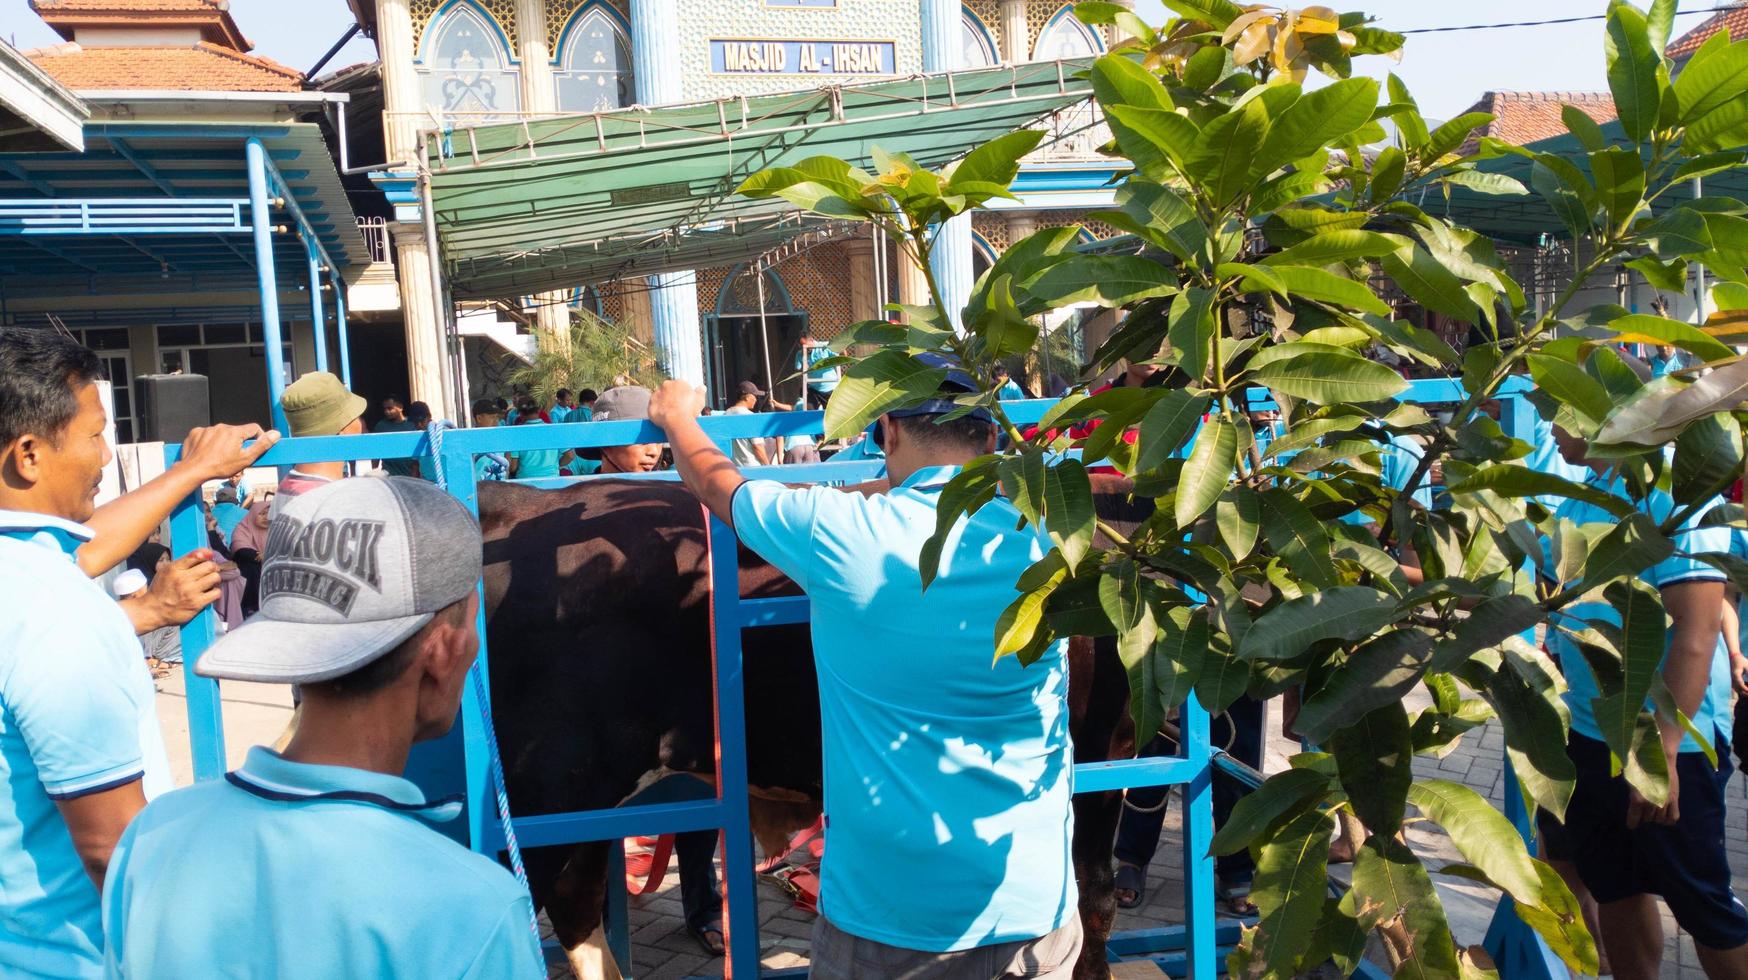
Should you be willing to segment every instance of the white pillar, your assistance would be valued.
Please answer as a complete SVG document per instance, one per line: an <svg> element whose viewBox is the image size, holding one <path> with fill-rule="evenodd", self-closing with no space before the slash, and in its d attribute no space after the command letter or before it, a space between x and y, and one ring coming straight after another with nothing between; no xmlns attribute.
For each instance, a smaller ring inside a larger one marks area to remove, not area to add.
<svg viewBox="0 0 1748 980"><path fill-rule="evenodd" d="M999 55L1004 62L1019 64L1030 60L1029 26L1027 12L1028 0L1001 0L1000 14L1001 34L1001 48Z"/></svg>
<svg viewBox="0 0 1748 980"><path fill-rule="evenodd" d="M930 263L948 318L956 327L960 326L961 312L970 296L974 280L972 266L972 231L969 213L945 222L937 231ZM960 43L961 3L957 0L921 0L921 28L923 67L926 72L950 71L961 68L962 50Z"/></svg>
<svg viewBox="0 0 1748 980"><path fill-rule="evenodd" d="M681 74L677 69L679 57L679 35L678 4L671 0L632 0L630 7L634 80L637 101L645 106L678 102L682 100ZM673 377L699 385L705 384L695 273L688 271L650 276L652 329L664 369Z"/></svg>
<svg viewBox="0 0 1748 980"><path fill-rule="evenodd" d="M554 112L557 107L551 49L548 38L546 0L518 0L516 7L521 104L523 111L533 113ZM566 290L535 295L535 322L544 343L562 350L570 346L570 317Z"/></svg>
<svg viewBox="0 0 1748 980"><path fill-rule="evenodd" d="M408 396L435 406L447 405L448 377L446 343L442 319L438 315L440 299L433 294L431 271L432 254L420 224L416 221L397 225L394 235L402 313L407 350ZM414 69L415 42L409 0L377 0L377 42L381 59L384 90L384 133L387 158L391 164L424 165L418 158L418 120L423 112L423 95L419 76Z"/></svg>

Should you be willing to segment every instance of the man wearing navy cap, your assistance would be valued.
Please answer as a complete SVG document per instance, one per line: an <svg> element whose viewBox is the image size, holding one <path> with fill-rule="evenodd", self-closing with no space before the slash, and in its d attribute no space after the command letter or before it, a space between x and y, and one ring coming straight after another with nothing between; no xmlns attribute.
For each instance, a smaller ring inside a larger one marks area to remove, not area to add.
<svg viewBox="0 0 1748 980"><path fill-rule="evenodd" d="M107 976L114 978L266 977L282 978L397 977L520 978L543 977L529 894L502 866L465 848L429 826L459 816L460 800L430 800L402 775L412 743L444 736L454 721L479 644L476 627L481 550L478 527L462 504L423 479L392 477L342 479L291 499L273 521L262 571L260 612L219 640L194 666L202 676L302 686L302 721L282 755L260 745L227 777L168 793L142 810L115 848L103 896Z"/></svg>
<svg viewBox="0 0 1748 980"><path fill-rule="evenodd" d="M881 416L874 434L886 453L891 491L869 496L820 487L792 488L771 480L747 481L699 428L704 394L685 382L668 381L651 401L650 419L666 431L683 482L752 549L796 581L811 598L811 629L821 695L827 852L812 947L813 975L836 978L932 978L1068 977L1082 942L1071 858L1071 752L1062 643L1055 644L1031 667L993 656L995 625L1023 572L1046 553L1047 545L1006 500L992 501L949 532L933 584L923 591L918 554L934 530L941 490L965 464L994 448L995 426L986 410L945 421L956 395L977 390L971 377L943 357L918 357L948 371L937 398Z"/></svg>

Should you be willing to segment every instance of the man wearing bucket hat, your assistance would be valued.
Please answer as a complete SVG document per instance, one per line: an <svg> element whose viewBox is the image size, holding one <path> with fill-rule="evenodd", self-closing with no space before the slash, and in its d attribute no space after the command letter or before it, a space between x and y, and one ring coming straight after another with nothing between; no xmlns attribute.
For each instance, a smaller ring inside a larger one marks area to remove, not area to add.
<svg viewBox="0 0 1748 980"><path fill-rule="evenodd" d="M827 851L812 947L814 976L939 978L1068 977L1080 952L1081 936L1071 858L1071 758L1062 642L1049 647L1031 667L993 656L995 626L1022 575L1048 548L1010 503L997 498L957 523L946 539L935 578L924 592L918 559L935 526L942 489L969 461L993 449L996 434L991 414L981 409L951 420L956 395L978 390L974 380L952 360L926 353L916 358L944 376L936 397L882 415L872 436L886 452L890 492L866 496L823 487L791 488L771 480L746 481L696 423L704 395L686 382L668 381L651 402L650 419L665 430L684 484L720 519L731 522L742 543L783 571L808 593L822 714Z"/></svg>
<svg viewBox="0 0 1748 980"><path fill-rule="evenodd" d="M295 497L275 517L262 572L261 611L206 651L194 669L206 677L301 685L303 720L283 754L254 746L242 767L226 776L167 794L144 809L115 847L103 898L109 977L542 977L529 896L501 866L466 849L429 826L459 816L459 800L428 801L416 785L400 777L413 743L443 736L452 727L479 644L476 627L481 551L478 527L464 506L430 483L412 478L346 479Z"/></svg>

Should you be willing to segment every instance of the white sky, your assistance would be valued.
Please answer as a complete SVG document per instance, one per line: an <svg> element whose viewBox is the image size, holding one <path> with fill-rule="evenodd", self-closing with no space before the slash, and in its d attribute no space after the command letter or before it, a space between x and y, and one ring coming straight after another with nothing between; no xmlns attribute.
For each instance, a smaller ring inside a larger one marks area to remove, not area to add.
<svg viewBox="0 0 1748 980"><path fill-rule="evenodd" d="M1579 91L1606 91L1602 57L1602 21L1575 24L1410 36L1401 66L1380 58L1362 59L1359 70L1380 76L1394 69L1409 85L1429 117L1444 118L1457 114L1489 89ZM260 53L306 71L351 23L345 0L231 0L232 14ZM1363 9L1377 18L1380 26L1397 29L1533 20L1603 13L1605 0L1465 0L1461 4L1428 0L1349 0L1332 4L1339 9ZM59 39L30 11L27 0L0 0L0 34L22 48L54 43ZM358 37L325 70L375 58L373 45ZM1697 25L1705 17L1701 9L1719 5L1722 0L1686 0L1682 6L1696 12L1678 17L1676 34ZM1138 10L1154 24L1166 18L1161 0L1138 0ZM711 0L718 3L757 4L762 0Z"/></svg>

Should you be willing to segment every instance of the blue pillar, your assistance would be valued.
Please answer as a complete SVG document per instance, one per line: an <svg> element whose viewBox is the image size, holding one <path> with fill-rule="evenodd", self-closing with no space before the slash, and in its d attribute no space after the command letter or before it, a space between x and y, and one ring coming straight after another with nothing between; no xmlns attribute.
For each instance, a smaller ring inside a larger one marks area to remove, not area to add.
<svg viewBox="0 0 1748 980"><path fill-rule="evenodd" d="M305 242L309 269L309 290L316 370L325 372L329 370L325 319L321 295L321 265L320 258L313 244Z"/></svg>
<svg viewBox="0 0 1748 980"><path fill-rule="evenodd" d="M695 273L689 271L659 274L649 278L653 335L664 369L675 378L703 386L705 379ZM679 28L678 5L671 0L631 0L630 8L634 80L637 102L647 106L682 101L681 73L674 69L679 61Z"/></svg>
<svg viewBox="0 0 1748 980"><path fill-rule="evenodd" d="M340 375L343 382L350 391L351 383L348 326L346 317L345 298L346 282L336 272L331 274L336 291L335 304L336 325L337 329L336 339L340 365Z"/></svg>
<svg viewBox="0 0 1748 980"><path fill-rule="evenodd" d="M281 326L273 242L274 227L266 166L267 162L265 149L258 138L250 137L245 146L253 241L257 270L271 417L274 428L286 435L291 434L281 404L285 383L283 367Z"/></svg>
<svg viewBox="0 0 1748 980"><path fill-rule="evenodd" d="M960 327L961 311L970 298L974 281L972 262L972 231L970 214L964 214L937 227L930 266L947 313L955 328ZM921 0L921 34L923 67L926 72L952 71L962 68L961 23L962 9L960 0Z"/></svg>

